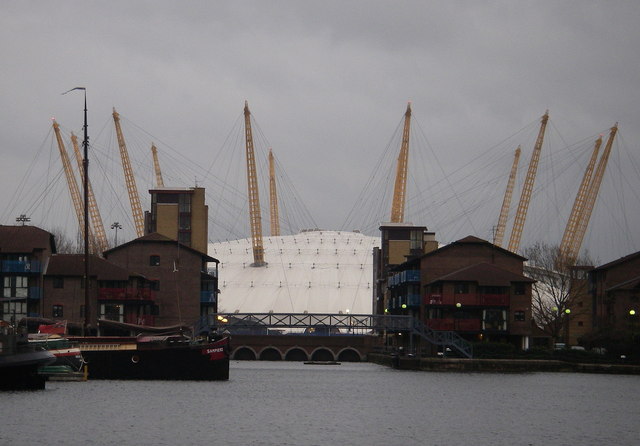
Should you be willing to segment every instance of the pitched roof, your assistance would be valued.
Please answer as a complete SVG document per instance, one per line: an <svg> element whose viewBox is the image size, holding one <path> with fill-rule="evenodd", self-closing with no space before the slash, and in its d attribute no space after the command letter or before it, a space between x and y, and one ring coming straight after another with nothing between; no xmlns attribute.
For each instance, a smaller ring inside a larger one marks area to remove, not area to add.
<svg viewBox="0 0 640 446"><path fill-rule="evenodd" d="M207 254L187 246L175 240L156 232L154 232L137 238L130 241L105 251L104 254L107 254L131 245L141 243L166 243L177 244L181 248L192 252L204 257L207 262L213 262L218 263L220 262L216 259L207 255Z"/></svg>
<svg viewBox="0 0 640 446"><path fill-rule="evenodd" d="M491 264L483 262L466 267L437 278L428 284L445 281L456 281L475 282L482 286L510 286L512 282L527 282L532 283L536 281L523 275L514 273Z"/></svg>
<svg viewBox="0 0 640 446"><path fill-rule="evenodd" d="M56 254L51 257L46 271L45 276L84 276L84 254ZM130 272L106 260L91 254L89 264L89 277L95 277L99 280L115 280L120 281L127 280L132 276L139 276L139 274Z"/></svg>
<svg viewBox="0 0 640 446"><path fill-rule="evenodd" d="M34 226L10 226L0 225L0 251L4 253L30 253L37 249L45 249L51 247L53 253L55 251L55 245L54 236L50 233L44 230Z"/></svg>
<svg viewBox="0 0 640 446"><path fill-rule="evenodd" d="M512 256L517 257L523 260L527 260L525 257L503 248L493 244L488 241L479 238L474 236L470 235L456 241L450 243L436 250L427 253L422 256L423 257L434 255L443 251L451 248L455 246L466 245L485 245L493 248L497 250L502 253L508 254Z"/></svg>
<svg viewBox="0 0 640 446"><path fill-rule="evenodd" d="M594 270L605 270L618 265L618 264L622 264L628 261L633 260L638 257L640 257L640 251L637 251L637 252L627 255L603 265L594 268Z"/></svg>

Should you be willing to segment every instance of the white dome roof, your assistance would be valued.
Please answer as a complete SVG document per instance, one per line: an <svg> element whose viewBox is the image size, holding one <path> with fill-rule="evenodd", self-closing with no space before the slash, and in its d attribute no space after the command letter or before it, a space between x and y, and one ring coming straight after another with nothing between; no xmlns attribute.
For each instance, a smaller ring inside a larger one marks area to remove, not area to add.
<svg viewBox="0 0 640 446"><path fill-rule="evenodd" d="M267 313L271 311L278 313L334 313L371 314L373 303L373 248L380 246L380 239L354 232L314 230L291 236L263 237L265 267L251 267L253 260L251 238L209 244L209 254L219 260L219 311L229 313Z"/></svg>

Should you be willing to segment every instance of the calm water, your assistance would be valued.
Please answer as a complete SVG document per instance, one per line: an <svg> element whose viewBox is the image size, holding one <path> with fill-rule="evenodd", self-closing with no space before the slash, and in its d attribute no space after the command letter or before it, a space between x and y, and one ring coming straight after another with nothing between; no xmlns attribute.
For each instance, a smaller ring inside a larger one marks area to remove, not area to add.
<svg viewBox="0 0 640 446"><path fill-rule="evenodd" d="M335 445L635 445L640 444L640 376L626 376L577 374L470 374L399 371L372 364L344 364L337 366L318 366L284 362L232 362L230 382L160 382L94 381L82 383L48 383L45 392L1 392L0 445L13 445Z"/></svg>

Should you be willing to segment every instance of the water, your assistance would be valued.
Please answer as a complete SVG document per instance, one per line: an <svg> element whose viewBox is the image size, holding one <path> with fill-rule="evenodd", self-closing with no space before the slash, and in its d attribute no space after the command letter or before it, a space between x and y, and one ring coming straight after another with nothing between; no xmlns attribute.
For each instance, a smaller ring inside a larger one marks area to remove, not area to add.
<svg viewBox="0 0 640 446"><path fill-rule="evenodd" d="M640 445L640 376L546 373L506 374L445 373L401 371L364 363L323 366L284 362L235 362L231 364L231 380L227 382L178 382L92 381L81 383L50 382L44 392L1 392L0 444L120 445L415 445Z"/></svg>

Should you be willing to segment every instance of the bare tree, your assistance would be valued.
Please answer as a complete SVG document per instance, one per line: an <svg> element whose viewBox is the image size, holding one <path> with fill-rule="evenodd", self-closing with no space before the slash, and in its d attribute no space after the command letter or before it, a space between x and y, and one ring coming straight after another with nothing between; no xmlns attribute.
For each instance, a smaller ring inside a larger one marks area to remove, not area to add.
<svg viewBox="0 0 640 446"><path fill-rule="evenodd" d="M80 236L76 234L76 240L74 241L63 229L59 228L54 228L48 231L54 236L56 248L57 253L62 254L77 254L82 252L82 241Z"/></svg>
<svg viewBox="0 0 640 446"><path fill-rule="evenodd" d="M525 267L525 275L537 281L532 285L532 312L534 320L542 330L552 336L554 342L567 337L569 316L575 316L590 310L579 308L576 304L588 291L588 280L585 272L591 268L592 262L587 254L580 258L575 264L562 259L558 246L539 242L523 250L523 255L530 260Z"/></svg>

